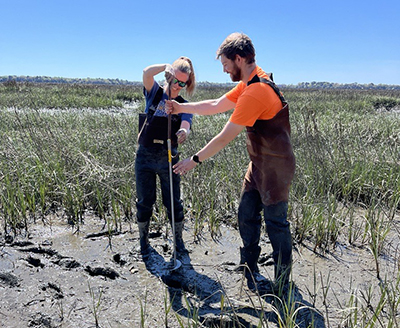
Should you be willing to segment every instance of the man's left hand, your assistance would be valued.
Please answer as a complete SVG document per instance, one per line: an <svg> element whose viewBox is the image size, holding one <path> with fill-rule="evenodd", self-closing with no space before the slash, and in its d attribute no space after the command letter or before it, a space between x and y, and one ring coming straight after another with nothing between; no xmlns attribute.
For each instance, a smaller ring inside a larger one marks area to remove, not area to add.
<svg viewBox="0 0 400 328"><path fill-rule="evenodd" d="M183 175L185 174L197 166L197 163L192 160L191 158L188 158L179 162L173 166L173 170L175 174Z"/></svg>

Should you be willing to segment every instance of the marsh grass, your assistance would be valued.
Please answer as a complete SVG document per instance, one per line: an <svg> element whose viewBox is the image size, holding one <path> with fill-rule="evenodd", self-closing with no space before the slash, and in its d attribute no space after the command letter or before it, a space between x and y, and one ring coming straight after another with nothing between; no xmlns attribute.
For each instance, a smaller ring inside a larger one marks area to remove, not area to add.
<svg viewBox="0 0 400 328"><path fill-rule="evenodd" d="M141 91L139 87L126 86L122 85L101 85L61 84L51 84L45 83L41 84L35 83L17 83L13 81L0 84L0 108L19 108L40 109L45 108L49 109L94 108L107 108L122 107L126 102L131 103L141 99Z"/></svg>
<svg viewBox="0 0 400 328"><path fill-rule="evenodd" d="M300 240L304 240L311 222L320 222L321 217L329 222L334 216L339 202L350 210L355 206L367 209L371 207L382 208L393 212L399 209L398 197L400 188L398 181L400 173L399 164L399 117L394 114L379 114L374 111L368 93L349 93L343 92L334 97L335 92L331 93L318 91L310 95L306 101L300 102L292 101L292 133L297 161L297 174L292 190L294 200L296 218L294 222L299 232ZM317 232L315 246L328 245L336 241L342 225L347 225L347 217L338 215L335 220ZM306 217L306 221L297 221L297 217ZM351 234L357 234L352 224ZM308 221L311 214L315 219ZM355 239L350 234L348 239ZM378 197L380 202L374 203Z"/></svg>
<svg viewBox="0 0 400 328"><path fill-rule="evenodd" d="M30 229L30 223L41 219L45 224L48 213L63 212L67 221L78 229L85 220L85 213L92 212L102 220L111 240L112 233L120 230L122 220L134 221L135 183L134 171L137 131L137 115L144 107L140 87L126 87L67 85L40 85L15 83L0 85L0 216L4 236L14 236ZM385 250L389 232L400 236L394 220L400 209L400 119L394 108L399 104L400 95L399 91L283 90L291 108L292 139L297 162L295 179L292 186L289 211L294 241L299 244L309 243L316 252L327 252L345 241L352 245L369 247L375 261L377 278L381 278L380 260ZM207 230L217 240L221 224L236 226L236 213L242 180L248 164L244 132L222 151L182 179L182 192L188 219L194 222L194 240ZM343 327L382 327L381 321L398 328L399 298L399 282L383 283L379 291L380 300L373 310L370 303L371 291L364 291L360 300L358 293L350 294L348 304L343 305ZM195 117L192 135L181 148L181 158L186 158L200 149L224 126L229 117L229 113L211 117ZM199 88L194 100L218 97L227 89L205 87ZM159 196L154 217L157 225L163 226L167 219ZM287 303L281 327L294 326L287 316L295 316L296 308ZM325 300L328 286L319 287L315 278L313 296L318 292ZM392 246L392 256L399 263L399 250ZM193 319L185 325L202 326ZM123 104L135 102L137 106L123 108ZM165 304L166 311L170 312L170 305Z"/></svg>
<svg viewBox="0 0 400 328"><path fill-rule="evenodd" d="M98 328L100 327L99 320L99 315L101 311L101 307L103 292L102 288L100 287L97 296L95 291L91 286L89 282L88 283L88 288L91 301L91 311L93 315L95 323L95 327Z"/></svg>

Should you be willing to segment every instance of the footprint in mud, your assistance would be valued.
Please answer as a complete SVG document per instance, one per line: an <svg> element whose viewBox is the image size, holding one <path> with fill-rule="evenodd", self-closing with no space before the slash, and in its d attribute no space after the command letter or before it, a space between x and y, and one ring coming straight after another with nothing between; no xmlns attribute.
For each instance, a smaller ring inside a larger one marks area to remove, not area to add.
<svg viewBox="0 0 400 328"><path fill-rule="evenodd" d="M35 267L38 267L43 268L45 266L41 261L40 259L32 257L33 256L29 256L24 260L29 264Z"/></svg>
<svg viewBox="0 0 400 328"><path fill-rule="evenodd" d="M122 258L121 255L122 254L117 253L119 254L115 254L113 257L113 261L120 265L121 266L123 266L128 262Z"/></svg>
<svg viewBox="0 0 400 328"><path fill-rule="evenodd" d="M14 275L10 273L2 272L0 272L0 284L6 285L10 287L15 287L19 286L19 278Z"/></svg>
<svg viewBox="0 0 400 328"><path fill-rule="evenodd" d="M188 252L179 253L178 259L182 265L177 269L172 269L173 265L172 259L170 262L165 261L164 257L153 248L151 246L151 251L149 255L143 258L144 263L148 271L155 276L160 278L163 283L170 288L186 291L196 296L203 300L207 298L207 302L220 301L221 292L222 288L218 282L211 278L199 272L192 266L190 256Z"/></svg>
<svg viewBox="0 0 400 328"><path fill-rule="evenodd" d="M38 246L33 246L33 244L29 242L21 242L17 243L13 243L17 246L22 247L28 247L19 249L20 252L38 254L42 255L46 255L52 258L51 262L65 269L72 269L76 268L81 267L81 264L72 258L66 257L58 253L57 251L50 248L45 248ZM34 257L30 255L26 260L30 265L33 265L35 267L39 267L43 268L44 266L40 259Z"/></svg>
<svg viewBox="0 0 400 328"><path fill-rule="evenodd" d="M64 258L57 260L53 261L53 263L58 265L63 268L68 269L72 269L76 268L81 267L81 264L75 260L71 258Z"/></svg>
<svg viewBox="0 0 400 328"><path fill-rule="evenodd" d="M46 291L53 296L53 298L57 299L61 299L64 298L63 291L62 293L61 287L60 287L54 283L50 282L47 283L42 285L41 285L40 289L43 291Z"/></svg>
<svg viewBox="0 0 400 328"><path fill-rule="evenodd" d="M33 317L29 322L28 326L31 327L42 328L40 327L47 328L52 328L56 326L54 325L53 325L51 317L42 313L38 313L33 316Z"/></svg>
<svg viewBox="0 0 400 328"><path fill-rule="evenodd" d="M39 246L40 247L33 246L35 247L31 247L24 249L19 249L20 252L26 252L38 254L42 254L47 255L51 257L55 256L59 258L62 258L62 256L58 254L58 252L50 248L43 248Z"/></svg>
<svg viewBox="0 0 400 328"><path fill-rule="evenodd" d="M89 266L86 266L85 271L89 273L89 275L94 276L103 276L110 279L114 280L120 276L118 272L117 272L111 268L105 268L99 267L93 268Z"/></svg>

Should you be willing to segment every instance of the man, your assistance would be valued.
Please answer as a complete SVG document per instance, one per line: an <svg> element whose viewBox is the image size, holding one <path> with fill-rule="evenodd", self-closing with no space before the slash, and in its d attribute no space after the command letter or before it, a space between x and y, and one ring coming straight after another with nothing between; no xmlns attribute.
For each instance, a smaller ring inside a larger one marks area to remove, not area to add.
<svg viewBox="0 0 400 328"><path fill-rule="evenodd" d="M174 173L184 174L220 151L246 127L247 133L247 147L251 161L244 179L238 213L239 231L244 245L240 250L240 263L245 270L248 286L252 291L271 292L288 286L292 263L292 242L289 224L287 219L289 188L295 172L295 160L290 141L290 128L288 106L283 97L270 78L255 62L255 49L249 37L242 33L233 33L226 38L217 51L217 58L221 60L224 72L229 73L233 82L239 82L233 89L218 99L182 104L173 101L167 102L167 110L176 114L181 112L203 115L209 115L225 112L235 107L233 113L223 129L202 149L193 156L174 165ZM261 249L259 245L262 211L263 211L267 231L273 250L275 283L271 284L260 276L257 264Z"/></svg>

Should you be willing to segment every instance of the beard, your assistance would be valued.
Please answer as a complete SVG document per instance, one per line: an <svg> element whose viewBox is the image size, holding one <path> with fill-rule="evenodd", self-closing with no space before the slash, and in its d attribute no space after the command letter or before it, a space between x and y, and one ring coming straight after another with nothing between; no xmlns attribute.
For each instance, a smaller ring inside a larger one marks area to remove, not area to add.
<svg viewBox="0 0 400 328"><path fill-rule="evenodd" d="M242 72L241 74L241 70L234 62L234 66L232 70L232 73L230 73L231 80L234 82L237 82L241 80Z"/></svg>

